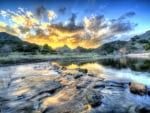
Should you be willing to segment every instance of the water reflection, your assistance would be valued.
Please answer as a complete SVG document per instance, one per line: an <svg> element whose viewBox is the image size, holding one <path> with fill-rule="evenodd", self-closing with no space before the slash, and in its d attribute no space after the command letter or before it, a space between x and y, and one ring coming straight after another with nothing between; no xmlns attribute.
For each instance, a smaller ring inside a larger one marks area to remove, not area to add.
<svg viewBox="0 0 150 113"><path fill-rule="evenodd" d="M74 60L59 61L58 59L57 64L62 65L60 66L65 66L69 69L73 69L78 68L88 69L88 72L93 73L99 76L104 77L108 79L117 79L127 81L133 81L141 83L148 85L150 85L150 60L138 59L125 58L122 58L118 59L106 59L94 61L79 61L74 62Z"/></svg>
<svg viewBox="0 0 150 113"><path fill-rule="evenodd" d="M50 106L61 106L66 105L70 105L69 102L74 102L73 107L75 105L79 105L79 100L81 100L80 95L82 94L84 95L87 88L93 88L93 84L105 84L106 80L113 81L117 81L117 83L122 83L131 81L135 81L150 86L150 60L132 59L124 58L119 59L110 59L96 60L88 61L90 60L71 59L52 61L50 64L49 62L37 63L5 67L0 67L0 99L6 98L11 101L5 103L6 109L4 106L3 110L7 109L7 107L13 108L10 111L15 108L19 108L21 104L19 103L25 103L21 105L23 105L28 102L23 101L28 99L33 100L36 107L36 109L40 108L46 108ZM124 103L129 103L134 105L138 103L145 104L149 105L150 101L150 97L146 96L141 97L130 93L129 88L120 87L114 86L110 86L107 84L104 89L99 89L105 96L104 102L109 105L113 107L117 106L124 105ZM77 68L84 69L88 69L88 74L80 72ZM78 76L82 74L81 78L77 79L73 78L76 74L73 73L77 73ZM51 91L51 89L56 89L55 91Z"/></svg>

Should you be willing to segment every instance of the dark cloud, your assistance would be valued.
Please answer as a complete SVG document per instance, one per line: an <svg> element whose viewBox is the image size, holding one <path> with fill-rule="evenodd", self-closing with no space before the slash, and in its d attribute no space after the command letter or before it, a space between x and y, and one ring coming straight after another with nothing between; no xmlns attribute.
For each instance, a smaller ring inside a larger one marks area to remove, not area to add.
<svg viewBox="0 0 150 113"><path fill-rule="evenodd" d="M109 27L109 28L111 32L116 34L117 33L122 33L127 32L133 30L133 29L137 24L129 22L130 21L125 21L115 20L117 21L113 21Z"/></svg>
<svg viewBox="0 0 150 113"><path fill-rule="evenodd" d="M106 19L105 21L104 15L99 15L95 16L89 20L92 22L90 26L87 28L93 31L98 31L96 30L102 29L107 27L107 23L105 23Z"/></svg>
<svg viewBox="0 0 150 113"><path fill-rule="evenodd" d="M72 25L75 25L75 21L77 16L76 13L72 13L71 17L70 18L70 23L68 24Z"/></svg>
<svg viewBox="0 0 150 113"><path fill-rule="evenodd" d="M18 27L21 33L24 34L25 34L25 33L30 31L30 28L25 27L21 26Z"/></svg>
<svg viewBox="0 0 150 113"><path fill-rule="evenodd" d="M119 19L125 19L129 17L131 17L135 15L136 15L136 13L132 11L131 11L129 12L128 12L119 17Z"/></svg>
<svg viewBox="0 0 150 113"><path fill-rule="evenodd" d="M45 36L45 34L43 30L39 28L37 28L36 31L36 35Z"/></svg>
<svg viewBox="0 0 150 113"><path fill-rule="evenodd" d="M69 21L68 25L66 25L67 28L71 30L76 29L76 27L77 27L75 23L77 15L76 13L72 13L70 19L69 17Z"/></svg>
<svg viewBox="0 0 150 113"><path fill-rule="evenodd" d="M40 6L36 8L35 15L39 20L41 20L43 16L46 12L46 8L44 6Z"/></svg>
<svg viewBox="0 0 150 113"><path fill-rule="evenodd" d="M61 7L57 10L62 14L65 14L66 12L66 7Z"/></svg>

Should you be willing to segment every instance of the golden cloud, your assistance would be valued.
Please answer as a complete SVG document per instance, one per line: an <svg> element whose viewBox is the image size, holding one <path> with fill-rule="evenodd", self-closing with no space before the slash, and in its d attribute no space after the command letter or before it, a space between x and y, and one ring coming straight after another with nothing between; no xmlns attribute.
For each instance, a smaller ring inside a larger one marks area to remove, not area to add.
<svg viewBox="0 0 150 113"><path fill-rule="evenodd" d="M130 23L129 24L124 20L116 19L113 21L107 21L104 17L103 15L87 17L84 18L83 23L83 27L79 28L80 27L75 25L75 19L76 15L73 15L72 19L73 23L73 24L68 23L68 27L67 25L63 26L64 24L63 22L62 25L57 24L56 26L49 22L52 22L57 16L57 14L52 10L47 10L42 6L43 7L39 7L36 14L34 14L30 11L27 11L22 8L18 8L18 11L16 12L10 10L4 11L5 10L0 11L1 17L2 15L5 19L9 19L11 24L9 26L3 22L0 22L0 30L1 32L5 32L18 36L24 37L23 40L25 40L29 42L34 43L41 45L47 44L54 49L65 46L66 45L72 49L73 49L79 46L85 48L89 49L90 48L96 48L101 45L102 41L103 40L115 35L119 33L123 33L130 30L132 27ZM47 18L42 21L37 19L37 16L43 17L43 13L47 13ZM43 21L46 20L48 21Z"/></svg>
<svg viewBox="0 0 150 113"><path fill-rule="evenodd" d="M48 10L47 12L48 16L47 14L49 20L51 21L55 19L57 16L55 12L51 10Z"/></svg>

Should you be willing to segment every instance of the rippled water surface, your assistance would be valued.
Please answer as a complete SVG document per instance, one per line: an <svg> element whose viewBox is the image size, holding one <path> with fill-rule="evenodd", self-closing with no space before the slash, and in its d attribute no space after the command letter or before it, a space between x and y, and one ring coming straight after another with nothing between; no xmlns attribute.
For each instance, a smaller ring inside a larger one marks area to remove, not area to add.
<svg viewBox="0 0 150 113"><path fill-rule="evenodd" d="M39 109L43 109L49 106L57 106L57 105L61 106L66 104L71 101L72 102L77 102L73 100L76 98L76 94L78 98L78 93L82 92L73 87L82 82L87 84L87 87L84 87L84 89L97 82L101 78L105 79L105 81L116 81L120 83L127 83L131 81L142 83L150 87L150 60L136 59L120 58L122 59L112 59L96 60L88 61L77 59L79 60L70 59L62 60L58 60L49 62L37 63L20 65L3 67L0 67L0 109L2 113L15 113L16 106L19 113L19 110L22 110L22 105L26 107L31 105L33 110L40 111ZM112 106L114 106L114 100L120 104L124 104L124 102L130 103L135 104L136 103L149 105L150 101L149 96L140 96L131 94L127 88L122 91L119 90L121 89L115 88L112 90L106 88L100 91L108 97L103 100L106 104L112 100ZM81 81L74 80L69 73L73 74L78 73L76 69L88 69L88 73L96 75L95 77L91 77L86 75L83 76ZM61 83L61 88L58 83L54 83L55 80ZM53 64L60 68L59 70L55 67L54 69ZM54 92L52 89L60 89ZM78 103L80 107L84 103ZM65 70L61 69L65 67ZM26 109L24 110L28 113ZM85 82L90 81L87 83Z"/></svg>

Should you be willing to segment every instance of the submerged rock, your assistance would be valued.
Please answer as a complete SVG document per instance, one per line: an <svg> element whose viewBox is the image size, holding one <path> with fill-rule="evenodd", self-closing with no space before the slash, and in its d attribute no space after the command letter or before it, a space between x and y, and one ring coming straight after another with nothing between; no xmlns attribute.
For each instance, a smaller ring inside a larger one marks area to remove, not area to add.
<svg viewBox="0 0 150 113"><path fill-rule="evenodd" d="M79 67L78 71L84 73L88 73L88 70L86 69L80 69Z"/></svg>
<svg viewBox="0 0 150 113"><path fill-rule="evenodd" d="M132 82L130 83L129 84L130 92L136 94L143 96L144 95L147 93L147 90L145 85L140 83Z"/></svg>
<svg viewBox="0 0 150 113"><path fill-rule="evenodd" d="M102 102L102 100L103 96L98 92L94 90L88 90L86 93L85 98L88 103L89 104L93 107L95 107L99 106Z"/></svg>
<svg viewBox="0 0 150 113"><path fill-rule="evenodd" d="M81 74L75 74L74 77L76 79L80 78L80 77L84 75Z"/></svg>
<svg viewBox="0 0 150 113"><path fill-rule="evenodd" d="M134 106L130 106L130 109L129 107L128 113L150 113L150 109L149 106L137 105L138 106L132 105Z"/></svg>

